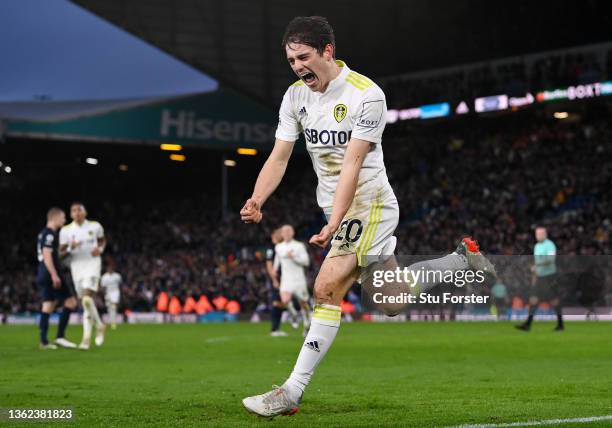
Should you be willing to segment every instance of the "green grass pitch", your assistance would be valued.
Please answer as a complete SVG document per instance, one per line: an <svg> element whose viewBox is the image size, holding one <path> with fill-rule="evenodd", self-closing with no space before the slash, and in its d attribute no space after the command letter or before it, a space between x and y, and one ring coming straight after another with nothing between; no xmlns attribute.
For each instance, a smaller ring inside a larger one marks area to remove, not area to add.
<svg viewBox="0 0 612 428"><path fill-rule="evenodd" d="M288 338L268 337L268 324L127 325L108 332L106 345L86 352L69 350L41 351L37 350L37 329L33 326L0 326L0 407L72 407L77 415L74 422L45 422L46 426L148 426L310 426L323 427L366 426L409 426L420 427L491 423L612 415L612 325L607 323L567 323L566 332L554 333L552 323L535 323L531 333L515 331L510 323L343 323L335 343L315 375L297 415L268 420L246 413L241 404L242 397L267 391L275 383L280 384L290 372L302 342L299 332L291 330ZM80 326L71 326L67 336L74 340L80 337ZM578 426L611 426L611 420ZM0 422L0 426L24 426L22 422L16 423Z"/></svg>

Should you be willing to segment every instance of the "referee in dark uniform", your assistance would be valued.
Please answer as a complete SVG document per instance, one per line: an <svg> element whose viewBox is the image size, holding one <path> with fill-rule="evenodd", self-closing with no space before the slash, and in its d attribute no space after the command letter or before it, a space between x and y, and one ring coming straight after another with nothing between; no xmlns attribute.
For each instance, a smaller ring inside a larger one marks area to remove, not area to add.
<svg viewBox="0 0 612 428"><path fill-rule="evenodd" d="M556 246L547 236L547 230L543 227L537 227L535 231L536 243L534 247L534 263L532 270L535 276L535 283L529 301L529 313L528 318L525 323L515 327L524 331L529 331L536 311L541 300L549 301L555 309L557 316L557 325L554 331L563 331L564 327L561 304L557 282L556 255Z"/></svg>
<svg viewBox="0 0 612 428"><path fill-rule="evenodd" d="M71 313L77 306L77 302L65 280L60 277L59 242L59 230L65 223L65 214L63 210L54 207L47 212L47 224L38 235L37 242L38 269L37 276L37 283L42 295L42 307L39 324L41 349L55 349L59 346L67 348L76 348L76 344L65 339L65 332ZM47 336L50 316L53 312L57 303L64 306L60 315L57 336L54 344L49 343Z"/></svg>

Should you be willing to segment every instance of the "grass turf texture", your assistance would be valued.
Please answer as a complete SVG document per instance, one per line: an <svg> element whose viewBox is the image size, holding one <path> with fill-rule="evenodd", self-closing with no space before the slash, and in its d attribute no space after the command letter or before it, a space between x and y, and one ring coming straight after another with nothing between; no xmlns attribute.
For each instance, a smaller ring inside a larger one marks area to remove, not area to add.
<svg viewBox="0 0 612 428"><path fill-rule="evenodd" d="M45 422L50 426L286 426L440 426L470 423L489 423L612 415L612 325L607 323L567 323L567 331L560 333L552 332L553 323L535 323L531 333L516 331L510 323L344 323L332 348L317 371L297 415L269 420L247 413L240 402L243 397L268 391L273 383L281 384L291 371L302 342L301 336L294 330L288 338L269 338L267 324L161 325L127 325L108 332L106 345L86 352L73 350L41 351L37 350L37 329L33 326L0 326L0 407L42 408L49 407L72 407L76 415L76 422ZM80 327L71 326L67 335L74 340L80 335ZM611 420L587 426L611 426ZM0 426L12 425L0 420Z"/></svg>

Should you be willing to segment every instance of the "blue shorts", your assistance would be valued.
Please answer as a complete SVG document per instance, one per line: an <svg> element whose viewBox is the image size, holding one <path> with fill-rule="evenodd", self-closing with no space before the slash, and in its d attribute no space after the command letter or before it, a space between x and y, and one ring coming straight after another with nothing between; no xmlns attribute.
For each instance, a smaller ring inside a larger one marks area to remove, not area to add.
<svg viewBox="0 0 612 428"><path fill-rule="evenodd" d="M48 301L57 301L62 302L67 299L73 295L68 285L66 280L60 276L61 280L61 285L59 289L54 289L52 281L50 275L46 272L38 272L37 279L37 284L41 292L43 302Z"/></svg>

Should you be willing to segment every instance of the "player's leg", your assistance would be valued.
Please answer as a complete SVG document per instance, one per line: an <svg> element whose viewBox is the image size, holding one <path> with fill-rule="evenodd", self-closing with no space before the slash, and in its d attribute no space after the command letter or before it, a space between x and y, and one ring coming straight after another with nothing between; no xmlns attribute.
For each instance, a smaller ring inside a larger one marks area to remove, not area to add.
<svg viewBox="0 0 612 428"><path fill-rule="evenodd" d="M405 267L399 265L393 252L395 248L395 237L391 237L384 246L382 251L378 251L377 261L369 264L362 274L360 280L365 298L369 300L374 304L373 297L374 293L381 293L386 297L399 297L406 293L417 294L429 290L440 283L442 278L450 272L456 272L468 270L481 271L485 277L494 277L496 273L493 265L480 251L478 244L469 237L463 238L454 252L439 258L421 261L407 266L407 271L411 273L406 280L398 281L385 281L384 286L379 288L373 286L373 272L378 270L395 272L399 268L403 271ZM393 304L386 300L382 303L376 303L375 307L390 316L396 315L406 308L409 303L404 303L399 299L392 299Z"/></svg>
<svg viewBox="0 0 612 428"><path fill-rule="evenodd" d="M517 329L525 331L530 331L531 326L536 311L537 311L539 303L539 299L537 295L533 295L529 297L528 310L528 316L527 320L523 323L514 327L518 328Z"/></svg>
<svg viewBox="0 0 612 428"><path fill-rule="evenodd" d="M325 259L315 282L314 292L315 298L315 305L310 328L292 374L285 384L294 398L300 398L311 378L316 367L323 358L331 346L339 329L341 316L341 302L346 293L358 278L357 260L354 254Z"/></svg>
<svg viewBox="0 0 612 428"><path fill-rule="evenodd" d="M559 285L557 280L558 278L556 274L552 274L543 278L543 286L550 302L556 313L557 319L557 324L554 330L557 331L564 331L564 326L561 302L561 294Z"/></svg>
<svg viewBox="0 0 612 428"><path fill-rule="evenodd" d="M59 346L72 349L78 346L65 338L65 331L69 322L70 314L77 308L77 300L68 290L64 282L62 282L63 294L63 308L59 318L58 329L55 344Z"/></svg>
<svg viewBox="0 0 612 428"><path fill-rule="evenodd" d="M306 284L301 284L295 293L295 296L298 300L303 321L303 334L305 338L310 328L311 320L311 307L310 307L308 290Z"/></svg>
<svg viewBox="0 0 612 428"><path fill-rule="evenodd" d="M90 313L92 324L92 328L95 328L96 333L95 342L97 346L101 346L104 341L105 326L100 317L94 298L98 290L99 282L99 277L94 275L88 275L83 280L83 297L82 301L84 306L87 305Z"/></svg>
<svg viewBox="0 0 612 428"><path fill-rule="evenodd" d="M91 324L89 327L89 334L86 343L90 343L92 329L95 328L96 332L95 342L97 346L101 346L104 341L105 326L100 317L94 300L95 290L91 288L85 288L83 292L82 305L87 308L88 313ZM93 281L90 278L90 285ZM84 342L85 340L85 334L84 336Z"/></svg>
<svg viewBox="0 0 612 428"><path fill-rule="evenodd" d="M80 298L83 309L83 337L79 348L85 350L89 349L93 327L96 327L96 343L98 343L100 336L103 343L104 329L105 327L100 318L94 299L95 293L97 290L97 282L94 277L84 275L80 277L75 277L75 287Z"/></svg>
<svg viewBox="0 0 612 428"><path fill-rule="evenodd" d="M284 311L284 306L280 301L276 301L272 304L271 311L271 330L270 335L276 337L283 337L289 335L280 329L282 318L282 314Z"/></svg>
<svg viewBox="0 0 612 428"><path fill-rule="evenodd" d="M284 305L281 299L279 290L273 286L271 300L271 336L285 336L288 334L280 330L280 326L282 317L282 314L284 310Z"/></svg>
<svg viewBox="0 0 612 428"><path fill-rule="evenodd" d="M90 346L93 323L93 316L91 310L91 302L93 302L91 296L87 295L84 286L85 279L76 277L73 273L75 289L83 309L83 318L82 322L83 330L83 334L79 349L88 350Z"/></svg>
<svg viewBox="0 0 612 428"><path fill-rule="evenodd" d="M288 379L282 386L262 395L244 398L243 403L248 410L263 416L273 416L281 414L292 414L296 412L303 393L311 378L316 368L329 349L335 338L340 324L341 312L340 306L343 297L358 277L357 262L355 254L349 254L325 259L315 282L315 306L310 329L305 339L293 371Z"/></svg>
<svg viewBox="0 0 612 428"><path fill-rule="evenodd" d="M48 337L49 319L55 308L55 304L56 304L54 300L43 300L42 305L39 323L40 343L40 349L57 349L56 345L48 343ZM43 296L43 299L48 299L47 298Z"/></svg>
<svg viewBox="0 0 612 428"><path fill-rule="evenodd" d="M559 297L556 297L550 301L552 306L555 310L557 317L557 324L555 328L555 331L563 331L564 329L564 325L562 313L561 301Z"/></svg>
<svg viewBox="0 0 612 428"><path fill-rule="evenodd" d="M111 302L108 306L109 315L111 326L112 329L116 329L116 324L117 308L117 304L113 302Z"/></svg>
<svg viewBox="0 0 612 428"><path fill-rule="evenodd" d="M303 320L304 334L306 335L310 327L311 321L311 308L308 300L300 300L301 312L304 322Z"/></svg>
<svg viewBox="0 0 612 428"><path fill-rule="evenodd" d="M39 272L37 279L37 284L40 290L42 297L42 302L39 323L39 344L41 349L56 349L56 345L48 343L48 337L49 319L55 308L56 301L55 290L53 287L51 279L48 274L42 274Z"/></svg>
<svg viewBox="0 0 612 428"><path fill-rule="evenodd" d="M298 313L294 305L292 300L293 296L293 292L281 286L280 294L282 303L283 303L285 309L289 312L291 320L291 324L294 329L296 329L299 327L298 318Z"/></svg>
<svg viewBox="0 0 612 428"><path fill-rule="evenodd" d="M93 299L98 290L99 282L99 277L93 276L88 279L87 294L89 294ZM93 305L93 314L95 325L98 329L103 323L96 305L95 304L95 300L93 300L94 304Z"/></svg>
<svg viewBox="0 0 612 428"><path fill-rule="evenodd" d="M116 323L117 309L119 301L119 297L117 292L116 294L114 290L112 291L107 291L105 298L105 302L111 327L113 330L116 329Z"/></svg>

